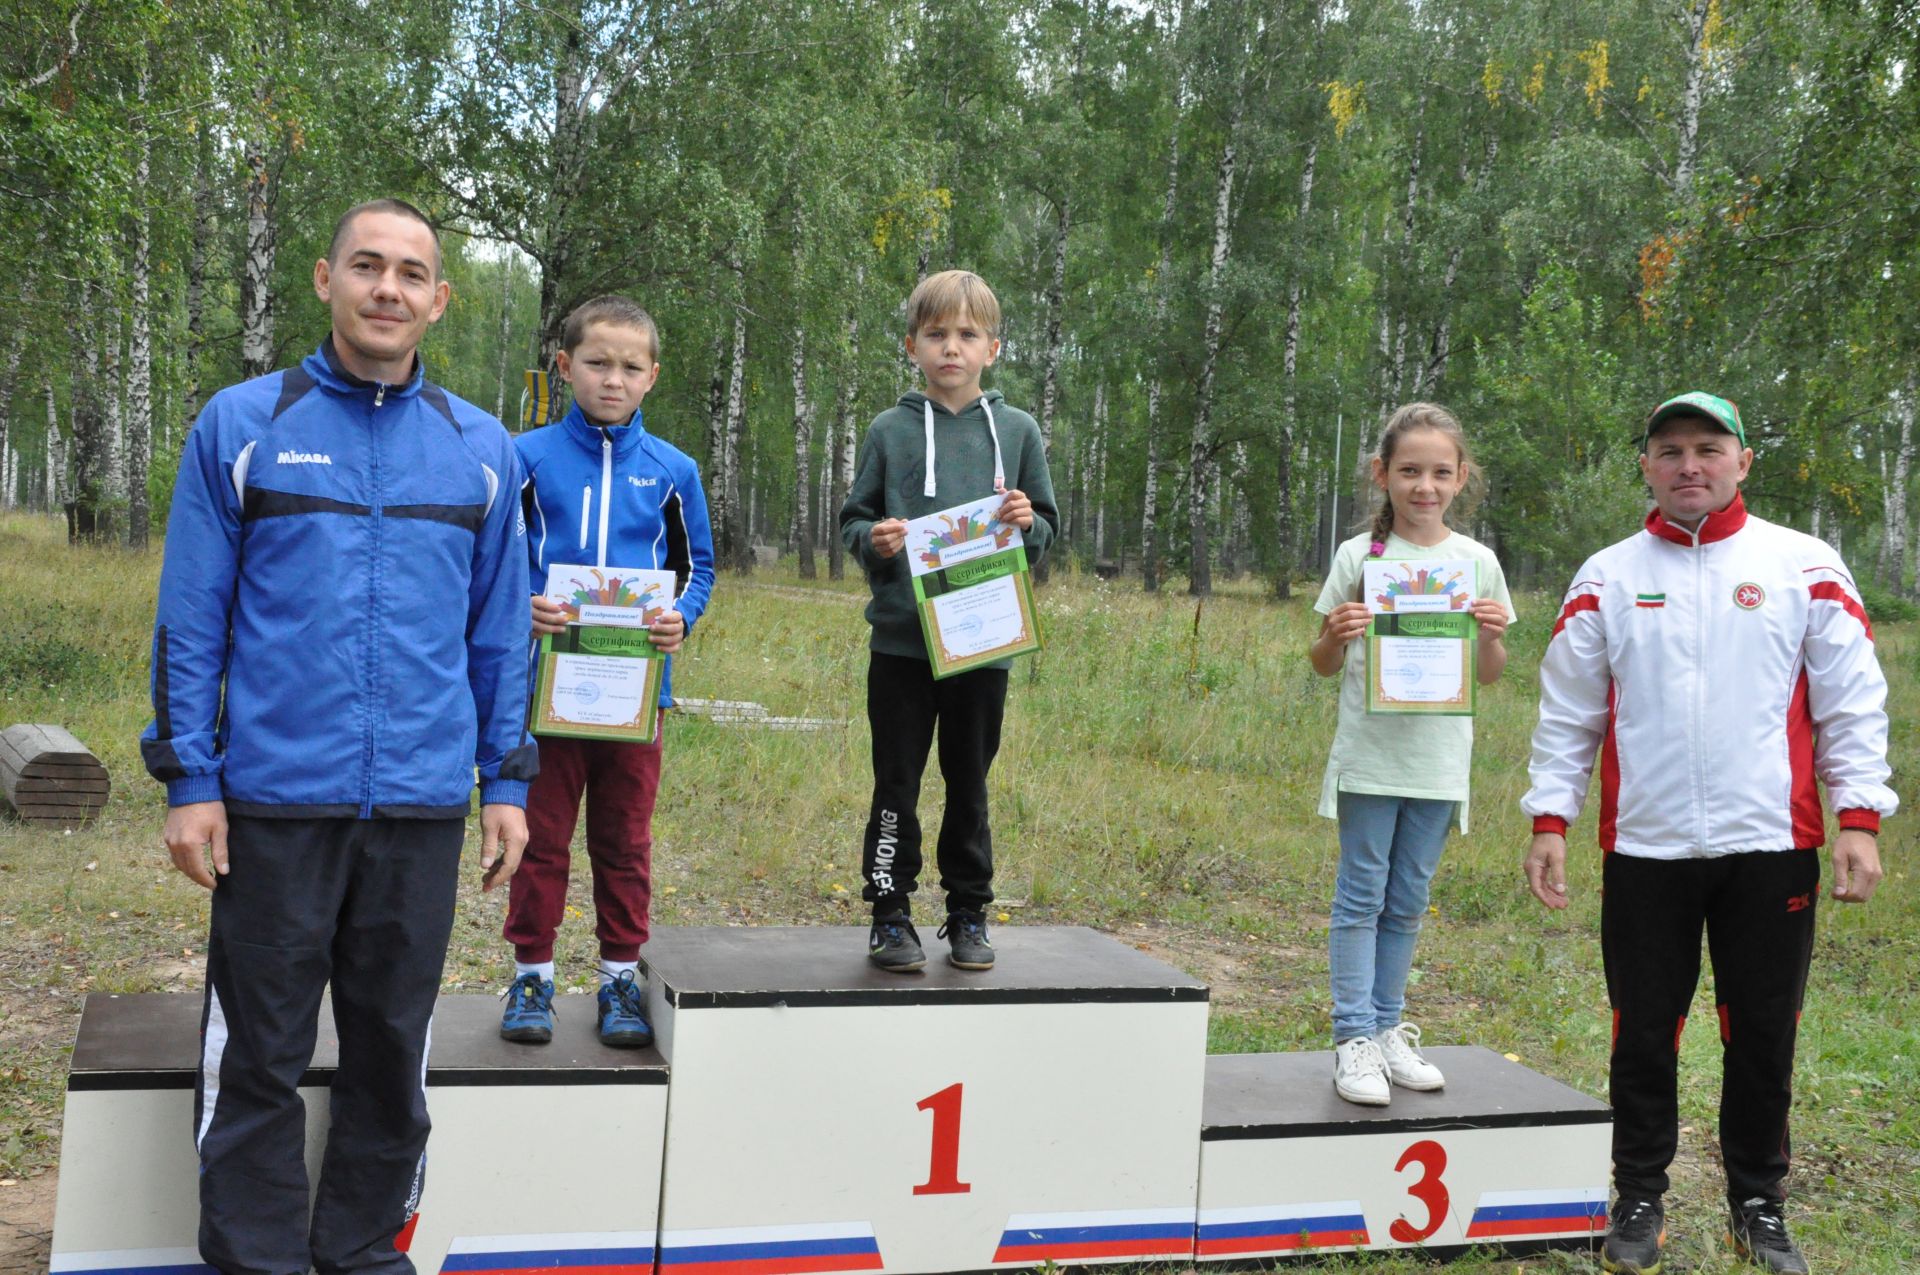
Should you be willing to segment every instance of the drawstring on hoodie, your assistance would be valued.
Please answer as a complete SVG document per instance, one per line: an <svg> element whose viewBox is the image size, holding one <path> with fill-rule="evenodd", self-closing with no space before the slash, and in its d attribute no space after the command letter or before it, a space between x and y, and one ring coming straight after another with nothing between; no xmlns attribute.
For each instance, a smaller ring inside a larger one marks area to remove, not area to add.
<svg viewBox="0 0 1920 1275"><path fill-rule="evenodd" d="M923 494L930 498L936 495L934 416L931 400L923 399L926 461ZM1004 490L1005 482L1003 460L992 411L984 393L977 402L984 412L993 447L995 491Z"/></svg>

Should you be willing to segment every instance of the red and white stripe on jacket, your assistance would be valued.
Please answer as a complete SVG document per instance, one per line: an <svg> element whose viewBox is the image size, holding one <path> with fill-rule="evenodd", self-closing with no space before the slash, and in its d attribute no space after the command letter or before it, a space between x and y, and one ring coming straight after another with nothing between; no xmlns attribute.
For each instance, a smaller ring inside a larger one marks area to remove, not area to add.
<svg viewBox="0 0 1920 1275"><path fill-rule="evenodd" d="M1838 554L1821 540L1749 515L1739 497L1692 532L1652 512L1643 531L1596 554L1581 568L1567 593L1541 666L1541 698L1523 807L1537 831L1564 831L1583 808L1596 752L1601 760L1599 841L1607 851L1660 859L1700 858L1745 851L1809 848L1824 842L1824 818L1815 780L1825 784L1842 826L1876 829L1899 805L1888 783L1886 685L1857 588Z"/></svg>

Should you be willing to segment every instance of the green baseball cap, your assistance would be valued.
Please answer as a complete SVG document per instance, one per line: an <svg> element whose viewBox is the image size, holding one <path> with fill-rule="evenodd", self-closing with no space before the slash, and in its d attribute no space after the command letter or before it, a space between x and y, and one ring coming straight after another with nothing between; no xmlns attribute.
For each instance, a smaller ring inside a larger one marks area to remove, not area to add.
<svg viewBox="0 0 1920 1275"><path fill-rule="evenodd" d="M1742 447L1748 445L1737 406L1729 400L1700 391L1692 391L1671 398L1657 407L1649 417L1639 435L1639 441L1644 444L1658 426L1668 420L1682 416L1690 416L1703 418L1719 426L1736 437Z"/></svg>

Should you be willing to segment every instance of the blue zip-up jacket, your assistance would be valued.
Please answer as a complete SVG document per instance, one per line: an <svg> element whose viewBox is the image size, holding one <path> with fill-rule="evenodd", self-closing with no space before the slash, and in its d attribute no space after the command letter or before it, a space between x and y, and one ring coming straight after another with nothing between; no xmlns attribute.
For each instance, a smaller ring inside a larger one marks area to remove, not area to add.
<svg viewBox="0 0 1920 1275"><path fill-rule="evenodd" d="M676 606L690 634L709 601L714 580L714 557L707 506L696 462L684 452L645 430L639 410L627 424L605 428L589 421L576 403L563 420L513 438L526 476L523 494L531 584L544 590L549 567L555 563L670 570L677 574ZM663 671L660 707L671 707L671 659Z"/></svg>
<svg viewBox="0 0 1920 1275"><path fill-rule="evenodd" d="M169 517L152 652L153 721L142 734L143 759L174 805L224 799L232 813L286 817L465 817L478 769L482 802L523 805L538 757L526 729L527 578L523 522L514 495L522 478L510 437L494 418L424 379L419 364L405 385L358 381L339 364L330 337L298 366L227 388L210 398L186 442Z"/></svg>

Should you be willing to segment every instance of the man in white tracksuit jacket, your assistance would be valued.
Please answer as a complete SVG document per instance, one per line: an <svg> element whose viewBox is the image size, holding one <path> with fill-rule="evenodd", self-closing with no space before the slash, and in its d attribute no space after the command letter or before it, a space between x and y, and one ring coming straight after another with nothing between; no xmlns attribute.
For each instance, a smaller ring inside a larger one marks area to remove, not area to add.
<svg viewBox="0 0 1920 1275"><path fill-rule="evenodd" d="M1697 391L1665 402L1648 419L1640 464L1657 506L1640 532L1595 554L1574 576L1541 665L1541 701L1523 807L1535 829L1525 868L1532 891L1549 909L1566 907L1565 832L1582 808L1597 753L1601 764L1599 838L1604 854L1601 938L1614 1031L1610 1070L1616 1198L1602 1263L1611 1271L1658 1272L1665 1233L1661 1200L1677 1145L1677 1047L1699 974L1701 929L1707 931L1724 1053L1720 1130L1735 1248L1752 1264L1785 1273L1808 1271L1782 1220L1794 1041L1811 955L1825 820L1816 784L1824 783L1840 828L1832 853L1834 900L1864 903L1881 878L1876 832L1899 803L1888 785L1886 689L1862 600L1841 557L1822 541L1749 515L1738 491L1753 461L1735 405Z"/></svg>

